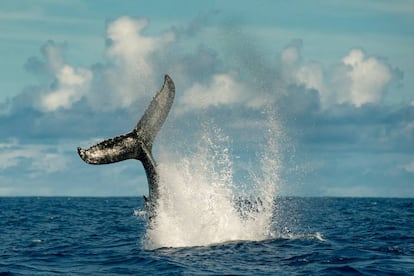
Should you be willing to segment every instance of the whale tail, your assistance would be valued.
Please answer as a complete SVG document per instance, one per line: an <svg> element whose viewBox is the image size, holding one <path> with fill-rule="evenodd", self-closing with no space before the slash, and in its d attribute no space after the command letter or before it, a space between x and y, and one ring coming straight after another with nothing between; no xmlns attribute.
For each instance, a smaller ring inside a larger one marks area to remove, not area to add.
<svg viewBox="0 0 414 276"><path fill-rule="evenodd" d="M173 102L175 94L175 87L171 78L165 74L164 84L161 90L155 95L150 104L133 130L126 134L118 136L114 138L105 140L87 149L78 148L78 153L82 160L89 164L97 165L114 163L128 159L136 159L141 161L144 167L147 178L149 189L149 198L144 197L148 212L148 217L150 222L154 216L159 196L159 190L158 186L159 180L156 163L152 155L152 145L157 134L165 121Z"/></svg>
<svg viewBox="0 0 414 276"><path fill-rule="evenodd" d="M148 176L153 177L153 173L147 170L154 170L155 163L151 154L153 142L157 134L161 128L168 114L173 102L175 94L175 87L171 78L165 74L164 84L161 90L155 95L146 111L138 122L135 128L129 133L105 140L87 149L78 148L78 153L82 160L89 164L97 165L114 163L128 159L136 159L142 161Z"/></svg>

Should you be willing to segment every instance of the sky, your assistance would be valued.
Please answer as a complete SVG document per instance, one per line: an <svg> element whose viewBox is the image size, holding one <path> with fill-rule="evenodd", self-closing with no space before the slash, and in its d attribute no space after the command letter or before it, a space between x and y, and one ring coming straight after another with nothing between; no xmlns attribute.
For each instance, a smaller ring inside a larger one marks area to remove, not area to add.
<svg viewBox="0 0 414 276"><path fill-rule="evenodd" d="M204 125L214 126L228 137L234 168L234 182L248 181L246 168L257 169L270 121L277 125L278 161L278 195L310 196L393 197L414 197L414 1L406 0L327 1L129 1L101 0L97 1L3 0L0 4L0 196L132 196L146 194L148 190L144 171L139 163L133 160L105 166L88 166L78 157L75 149L130 131L162 83L164 74L169 74L176 84L176 98L170 115L154 145L154 157L159 160L166 150L178 155L191 155Z"/></svg>

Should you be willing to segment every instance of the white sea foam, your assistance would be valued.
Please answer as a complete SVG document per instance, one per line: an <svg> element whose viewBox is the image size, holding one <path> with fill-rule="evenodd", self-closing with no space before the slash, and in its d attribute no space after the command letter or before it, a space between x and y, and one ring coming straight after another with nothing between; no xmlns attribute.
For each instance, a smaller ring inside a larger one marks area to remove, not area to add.
<svg viewBox="0 0 414 276"><path fill-rule="evenodd" d="M273 237L271 225L274 199L278 182L279 155L277 138L281 128L276 120L270 118L267 129L267 143L264 147L261 158L261 171L252 173L253 188L248 191L240 192L240 186L235 185L233 178L233 163L230 151L230 138L224 134L222 130L215 125L210 123L204 126L194 154L179 158L172 153L164 150L161 153L161 161L159 165L160 175L160 199L156 219L153 226L147 230L145 243L147 248L201 246L238 240L263 240Z"/></svg>
<svg viewBox="0 0 414 276"><path fill-rule="evenodd" d="M146 211L144 210L138 209L134 209L133 211L133 215L137 217L145 217L146 215Z"/></svg>
<svg viewBox="0 0 414 276"><path fill-rule="evenodd" d="M297 234L290 232L287 232L283 233L278 233L277 237L282 239L297 240L317 240L323 242L327 241L323 235L323 234L319 232L303 234Z"/></svg>

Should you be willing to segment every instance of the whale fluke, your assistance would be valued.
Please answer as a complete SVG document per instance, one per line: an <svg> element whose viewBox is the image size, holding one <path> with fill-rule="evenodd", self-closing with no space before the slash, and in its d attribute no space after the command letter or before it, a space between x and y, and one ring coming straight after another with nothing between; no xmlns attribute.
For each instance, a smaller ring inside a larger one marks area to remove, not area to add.
<svg viewBox="0 0 414 276"><path fill-rule="evenodd" d="M157 134L160 130L171 108L175 94L175 87L171 78L165 74L164 84L161 90L155 95L150 104L134 129L129 133L105 140L87 149L78 148L78 153L82 160L89 164L97 165L113 163L129 159L136 159L141 161L144 167L147 177L149 188L149 197L146 201L152 217L158 196L158 184L159 178L155 161L152 155L152 145Z"/></svg>

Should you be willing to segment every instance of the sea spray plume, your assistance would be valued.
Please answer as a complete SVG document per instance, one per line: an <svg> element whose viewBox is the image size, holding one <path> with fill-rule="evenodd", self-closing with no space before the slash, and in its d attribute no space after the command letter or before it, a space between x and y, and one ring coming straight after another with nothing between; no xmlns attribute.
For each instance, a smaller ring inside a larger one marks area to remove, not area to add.
<svg viewBox="0 0 414 276"><path fill-rule="evenodd" d="M233 174L233 163L230 146L230 139L215 123L204 123L194 152L186 156L178 157L164 148L161 153L160 172L160 199L154 226L148 230L144 241L146 248L202 246L232 241L245 240L263 240L273 237L271 226L275 188L278 177L273 174L277 172L277 168L269 168L275 165L271 160L278 151L273 149L268 155L263 155L261 164L263 175L254 179L255 189L247 190L241 194L241 198L250 199L250 195L258 195L259 199L255 202L250 201L246 204L240 204L240 187L234 183ZM265 151L276 142L276 138L268 134L269 141L263 150Z"/></svg>
<svg viewBox="0 0 414 276"><path fill-rule="evenodd" d="M203 124L203 129L196 146L196 152L184 157L178 158L170 153L163 153L160 164L160 194L160 202L155 225L152 229L148 229L146 243L146 248L195 246L244 239L237 231L242 229L238 215L232 203L232 166L227 146L229 138L222 133L221 129L212 124Z"/></svg>
<svg viewBox="0 0 414 276"><path fill-rule="evenodd" d="M264 112L266 116L265 127L265 142L262 146L260 160L261 176L254 172L251 173L255 185L259 193L260 202L256 203L259 212L263 214L257 223L260 224L264 232L273 235L272 228L272 220L274 213L273 211L275 206L274 202L278 187L281 181L279 176L281 168L281 164L280 159L282 154L280 149L280 145L284 139L282 139L284 135L282 130L282 126L278 118L275 110L270 106L267 106Z"/></svg>
<svg viewBox="0 0 414 276"><path fill-rule="evenodd" d="M159 177L157 165L152 155L152 148L155 137L161 128L168 114L173 102L175 94L175 87L171 78L167 75L165 75L163 87L154 97L146 111L133 130L127 134L103 141L87 149L78 148L78 154L86 163L96 165L113 163L129 159L133 159L140 160L144 167L147 177L149 188L149 199L145 197L147 205L148 215L150 220L155 216L158 203L159 193Z"/></svg>

